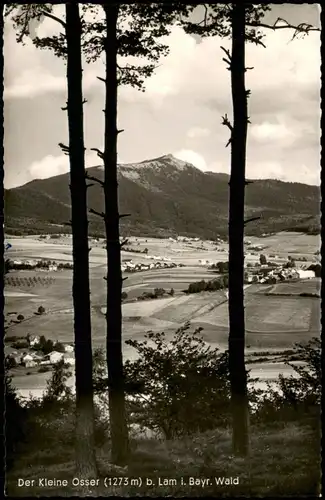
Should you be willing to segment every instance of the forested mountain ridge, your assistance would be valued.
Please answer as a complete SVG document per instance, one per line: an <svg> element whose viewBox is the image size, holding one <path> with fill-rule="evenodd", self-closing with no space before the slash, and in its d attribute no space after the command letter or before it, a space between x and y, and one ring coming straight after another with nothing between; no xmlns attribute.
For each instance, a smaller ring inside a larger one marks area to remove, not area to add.
<svg viewBox="0 0 325 500"><path fill-rule="evenodd" d="M229 175L221 173L203 172L186 162L177 159L170 155L139 163L119 165L119 201L121 213L131 213L130 217L121 219L122 232L132 235L157 236L169 236L175 234L213 238L218 235L225 236L228 230L228 213ZM319 231L320 189L316 186L267 179L254 181L246 187L246 216L261 218L246 225L246 235L260 235L264 233L291 230L314 233ZM44 232L69 232L70 208L69 173L41 180L34 180L22 186L5 191L5 220L7 232L22 234ZM88 189L88 206L97 211L103 212L103 195L101 186L96 183ZM90 234L103 234L103 223L100 217L89 214ZM103 167L93 167L88 170L89 175L103 179Z"/></svg>

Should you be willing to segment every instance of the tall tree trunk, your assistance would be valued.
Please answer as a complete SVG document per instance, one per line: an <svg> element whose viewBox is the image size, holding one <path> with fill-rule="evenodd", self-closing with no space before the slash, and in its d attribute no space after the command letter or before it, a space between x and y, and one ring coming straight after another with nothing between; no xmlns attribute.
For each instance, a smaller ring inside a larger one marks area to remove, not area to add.
<svg viewBox="0 0 325 500"><path fill-rule="evenodd" d="M248 454L249 436L249 420L247 390L247 378L245 366L245 326L244 303L244 220L246 147L247 133L247 102L245 86L245 4L237 3L233 5L232 18L232 44L231 77L233 108L233 126L231 140L231 167L229 205L229 338L229 359L233 429L233 450L235 454L244 455Z"/></svg>
<svg viewBox="0 0 325 500"><path fill-rule="evenodd" d="M90 300L89 265L87 202L87 192L85 172L85 157L83 121L82 72L81 45L81 26L78 3L66 3L67 74L68 101L67 103L69 135L70 183L72 216L73 266L73 291L75 348L76 402L76 462L78 478L92 478L96 476L96 463L94 439L94 415L92 369L91 319Z"/></svg>
<svg viewBox="0 0 325 500"><path fill-rule="evenodd" d="M4 283L5 268L4 253L4 150L3 146L4 128L4 102L3 98L4 86L3 80L4 74L4 61L3 50L4 28L4 5L1 6L0 21L0 95L1 118L0 121L1 132L0 157L1 155L0 162L1 162L0 169L0 243L1 247L0 260L1 283ZM3 326L4 323L4 296L1 292L0 316L1 314L0 321Z"/></svg>
<svg viewBox="0 0 325 500"><path fill-rule="evenodd" d="M105 208L105 223L107 246L107 294L106 309L107 339L106 343L107 351L107 361L109 388L109 411L112 447L112 460L114 464L123 465L127 463L129 447L128 438L128 430L126 420L124 382L122 351L122 297L121 248L119 238L118 183L117 178L117 91L118 87L117 72L117 24L119 4L104 4L107 27L107 32L105 44L106 63L105 102L105 130L104 153L104 186Z"/></svg>

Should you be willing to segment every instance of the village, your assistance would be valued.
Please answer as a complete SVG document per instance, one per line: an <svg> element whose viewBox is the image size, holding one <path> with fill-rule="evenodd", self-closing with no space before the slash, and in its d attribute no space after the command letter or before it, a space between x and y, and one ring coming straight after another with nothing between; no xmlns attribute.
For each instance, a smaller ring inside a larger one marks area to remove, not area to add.
<svg viewBox="0 0 325 500"><path fill-rule="evenodd" d="M5 341L7 345L6 350L8 353L5 359L7 368L10 369L19 367L32 368L39 367L38 371L42 372L49 371L53 365L63 360L64 364L70 366L74 366L75 364L74 346L70 344L63 344L58 342L54 343L42 336L27 334L25 338L7 337ZM10 342L10 348L8 345Z"/></svg>

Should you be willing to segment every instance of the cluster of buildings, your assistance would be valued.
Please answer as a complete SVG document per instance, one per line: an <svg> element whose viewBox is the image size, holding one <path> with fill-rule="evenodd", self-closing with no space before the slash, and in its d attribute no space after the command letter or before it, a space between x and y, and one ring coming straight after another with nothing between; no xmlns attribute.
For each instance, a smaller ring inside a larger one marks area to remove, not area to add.
<svg viewBox="0 0 325 500"><path fill-rule="evenodd" d="M26 351L20 352L14 350L7 356L7 360L14 360L15 364L30 368L40 366L52 365L63 359L65 364L75 366L74 346L68 344L64 345L64 352L59 352L54 350L46 355L39 351L34 351L32 350L35 345L39 343L40 339L38 336L32 336L34 335L26 337L29 343L30 350Z"/></svg>
<svg viewBox="0 0 325 500"><path fill-rule="evenodd" d="M272 284L278 282L291 280L315 278L315 272L311 270L300 268L291 267L287 268L283 265L279 265L275 267L271 267L267 264L259 266L258 268L246 268L245 277L245 281L248 283L268 283Z"/></svg>
<svg viewBox="0 0 325 500"><path fill-rule="evenodd" d="M40 262L38 262L34 260L12 260L11 263L12 267L17 269L34 269L38 268L40 270L45 269L48 271L57 271L58 269L58 265L54 263L49 264L45 260L40 266Z"/></svg>
<svg viewBox="0 0 325 500"><path fill-rule="evenodd" d="M156 262L148 263L135 263L130 259L124 259L122 263L121 268L122 272L134 272L145 271L153 269L157 269L172 268L177 267L177 264L171 262L171 259L164 257L156 257L146 256L147 259L152 259Z"/></svg>

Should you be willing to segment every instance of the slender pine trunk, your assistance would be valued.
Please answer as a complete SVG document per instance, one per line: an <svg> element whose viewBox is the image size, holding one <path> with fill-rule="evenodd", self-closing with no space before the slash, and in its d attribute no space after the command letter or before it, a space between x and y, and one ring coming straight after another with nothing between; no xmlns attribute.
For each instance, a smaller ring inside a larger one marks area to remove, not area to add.
<svg viewBox="0 0 325 500"><path fill-rule="evenodd" d="M107 31L105 45L106 61L105 104L105 132L104 155L104 187L105 209L105 223L107 246L107 291L106 312L107 334L107 361L109 388L109 411L112 447L112 462L117 465L126 465L128 458L129 447L128 438L128 431L126 419L124 381L122 351L122 297L121 249L119 238L118 184L117 177L117 92L118 88L117 73L117 21L119 8L119 4L103 4L106 17Z"/></svg>
<svg viewBox="0 0 325 500"><path fill-rule="evenodd" d="M1 283L4 284L5 267L4 254L4 155L3 140L2 138L0 148L0 163L1 161L0 170L0 243L1 247L0 258ZM3 81L4 73L3 40L4 34L4 6L2 4L0 16L0 93L1 121L0 125L1 129L0 133L3 139L4 135L4 99L3 95L4 91L4 85ZM0 323L4 325L4 296L1 292L0 307Z"/></svg>
<svg viewBox="0 0 325 500"><path fill-rule="evenodd" d="M233 108L233 127L231 139L231 167L229 205L229 326L229 359L233 429L233 450L235 454L248 455L249 439L249 419L247 389L247 378L245 366L245 325L244 302L244 229L246 141L247 141L247 102L245 84L245 4L237 3L233 5L232 20L232 44L231 77Z"/></svg>
<svg viewBox="0 0 325 500"><path fill-rule="evenodd" d="M66 3L67 72L68 100L67 105L69 133L70 185L71 194L73 257L73 291L75 348L76 404L76 463L78 478L95 478L97 473L94 438L94 415L92 369L91 319L90 300L89 265L87 202L87 192L85 172L85 157L83 121L82 69L81 48L81 25L79 11L79 4Z"/></svg>

